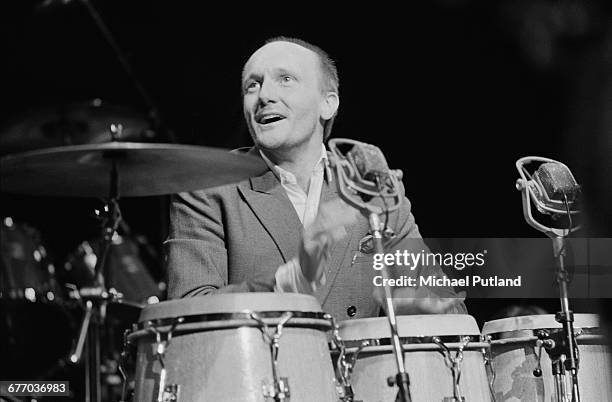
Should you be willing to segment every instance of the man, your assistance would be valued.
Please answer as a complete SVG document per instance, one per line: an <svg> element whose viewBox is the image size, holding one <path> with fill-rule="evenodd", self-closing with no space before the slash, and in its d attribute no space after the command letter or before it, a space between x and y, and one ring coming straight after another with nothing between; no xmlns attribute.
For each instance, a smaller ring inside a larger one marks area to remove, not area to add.
<svg viewBox="0 0 612 402"><path fill-rule="evenodd" d="M323 142L327 139L340 103L336 68L324 51L301 40L288 38L275 38L257 50L245 64L242 76L243 104L245 118L255 145L248 153L263 158L270 169L261 175L235 185L176 195L171 204L169 238L166 243L170 298L225 292L253 292L262 291L297 292L315 295L325 311L340 319L379 316L382 294L373 284L372 253L366 246L369 228L367 219L338 198L335 179L329 167ZM465 312L462 300L450 289L442 289L440 296L424 288L396 288L399 313L424 313ZM391 214L389 222L396 235L386 246L390 249L400 249L421 238L406 199L401 209Z"/></svg>

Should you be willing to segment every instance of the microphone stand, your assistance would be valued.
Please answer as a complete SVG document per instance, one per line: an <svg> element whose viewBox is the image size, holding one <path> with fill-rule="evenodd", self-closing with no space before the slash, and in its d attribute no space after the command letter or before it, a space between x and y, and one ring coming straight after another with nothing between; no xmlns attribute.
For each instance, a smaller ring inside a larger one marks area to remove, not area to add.
<svg viewBox="0 0 612 402"><path fill-rule="evenodd" d="M397 368L397 373L395 378L389 377L388 382L390 386L397 385L398 389L398 394L395 401L404 402L411 402L410 389L409 390L410 383L408 374L405 369L403 350L399 336L395 311L393 304L393 297L391 287L387 284L390 277L389 270L383 258L383 267L381 271L384 279L384 286L385 304L384 308L388 321L391 332L393 351ZM373 237L375 253L383 254L385 252L383 242L383 238L384 228L376 212L369 213L369 222Z"/></svg>
<svg viewBox="0 0 612 402"><path fill-rule="evenodd" d="M528 157L517 160L516 166L521 176L516 183L517 190L521 191L524 217L529 225L545 234L552 239L553 247L553 254L558 263L557 280L559 287L561 310L555 316L555 320L563 326L561 333L546 334L542 340L552 340L544 343L544 347L551 359L552 365L552 372L555 378L555 388L558 402L569 402L566 395L565 377L566 371L570 371L572 387L572 397L571 402L580 402L580 398L578 378L578 368L579 364L578 349L573 324L574 320L573 313L569 305L569 297L568 290L569 276L565 266L565 238L571 233L578 230L580 226L561 229L547 227L536 221L532 214L531 207L531 198L537 203L537 198L533 192L539 190L532 187L536 184L528 179L524 174L522 165L527 161L534 160L548 162L557 162L546 158Z"/></svg>
<svg viewBox="0 0 612 402"><path fill-rule="evenodd" d="M354 167L354 161L350 162L344 160L337 146L338 143L349 144L356 146L362 145L359 142L347 139L331 139L329 143L331 152L339 158L331 158L331 163L337 170L338 187L341 198L350 205L358 209L362 214L367 215L373 239L375 253L384 253L383 237L386 231L379 217L380 213L397 209L402 201L402 195L396 190L400 187L396 175L401 178L401 171L390 172L390 176L394 190L388 194L383 194L379 179L376 184L362 179ZM391 342L397 370L395 377L389 377L387 381L388 385L399 387L395 402L411 402L409 375L406 371L403 353L403 349L399 336L393 299L392 290L385 279L383 288L385 299L384 309L388 320L392 340ZM370 196L388 197L395 199L395 204L383 210L379 207L367 203L356 198L359 194ZM389 270L383 258L383 267L381 271L384 279L390 278ZM361 178L360 183L356 183L347 177L344 169L348 170L352 175ZM373 191L374 187L378 191Z"/></svg>

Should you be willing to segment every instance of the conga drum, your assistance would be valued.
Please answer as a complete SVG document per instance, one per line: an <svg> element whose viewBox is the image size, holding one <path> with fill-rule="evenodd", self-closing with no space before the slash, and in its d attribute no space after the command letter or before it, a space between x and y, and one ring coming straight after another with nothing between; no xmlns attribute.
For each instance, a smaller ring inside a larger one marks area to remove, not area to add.
<svg viewBox="0 0 612 402"><path fill-rule="evenodd" d="M398 332L404 353L405 365L410 381L410 393L413 401L490 401L490 391L485 368L485 359L489 345L481 340L479 328L474 318L468 315L417 315L397 317ZM381 402L395 401L398 387L390 387L387 382L387 378L396 376L397 368L392 347L389 325L386 317L344 321L339 324L339 335L346 350L346 356L354 361L350 380L356 401Z"/></svg>
<svg viewBox="0 0 612 402"><path fill-rule="evenodd" d="M234 293L198 297L163 302L147 306L143 309L138 323L126 339L136 348L135 401L175 400L180 401L222 401L259 402L271 400L284 400L322 402L338 400L333 369L326 334L333 326L314 297L296 294L250 293L240 294Z"/></svg>
<svg viewBox="0 0 612 402"><path fill-rule="evenodd" d="M557 401L556 389L551 360L546 351L539 347L538 339L539 331L547 331L550 335L554 331L560 331L562 327L555 319L553 314L512 317L486 322L482 332L491 339L493 386L497 402L506 401ZM612 354L599 327L598 315L591 314L574 314L574 326L579 352L579 362L578 379L581 401L612 401ZM571 401L572 386L569 373L566 374L565 383L566 394ZM533 372L541 367L541 373ZM538 355L540 355L540 363L538 366Z"/></svg>

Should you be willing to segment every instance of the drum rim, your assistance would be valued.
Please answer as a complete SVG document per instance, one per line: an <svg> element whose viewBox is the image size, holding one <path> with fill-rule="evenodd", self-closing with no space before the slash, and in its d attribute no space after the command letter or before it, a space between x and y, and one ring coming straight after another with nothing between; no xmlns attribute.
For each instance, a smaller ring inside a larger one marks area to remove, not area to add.
<svg viewBox="0 0 612 402"><path fill-rule="evenodd" d="M499 340L509 341L513 340L520 341L526 341L536 339L538 339L538 332L543 330L550 333L554 333L562 331L562 328L541 328L537 329L524 329L507 331L485 334L482 335L491 341L501 341ZM578 338L579 337L585 335L603 336L604 332L602 328L598 327L586 327L584 328L574 328Z"/></svg>
<svg viewBox="0 0 612 402"><path fill-rule="evenodd" d="M513 331L525 331L545 329L559 329L563 326L555 320L555 314L533 314L509 317L506 317L485 322L482 328L482 333L486 335L510 332ZM593 313L574 313L574 328L600 328L600 315Z"/></svg>
<svg viewBox="0 0 612 402"><path fill-rule="evenodd" d="M292 318L283 326L287 327L296 326L290 322L294 319L308 319L319 320L327 322L331 329L331 322L327 313L311 311L310 312L281 310L277 311L264 311L260 312L256 311L245 310L241 312L200 314L186 315L178 315L175 317L168 317L143 321L133 325L134 332L147 329L153 327L161 327L208 322L226 322L232 320L248 320L254 324L242 325L243 326L259 326L258 322L251 317L251 313L255 313L264 320L270 321L276 319L289 312L292 312Z"/></svg>
<svg viewBox="0 0 612 402"><path fill-rule="evenodd" d="M143 309L138 320L139 323L154 320L179 317L198 316L214 314L254 312L273 312L282 311L319 312L324 313L318 300L311 295L292 293L256 292L235 293L226 293L203 295L173 299L146 305Z"/></svg>
<svg viewBox="0 0 612 402"><path fill-rule="evenodd" d="M460 344L467 339L469 339L468 345L475 343L483 343L482 335L449 335L441 336L429 335L427 336L419 336L399 337L401 345L436 345L432 338L435 338L445 344ZM388 337L383 338L366 338L358 340L357 339L343 340L344 346L347 348L358 348L365 342L370 343L362 349L365 351L371 347L386 346L392 346L392 339Z"/></svg>

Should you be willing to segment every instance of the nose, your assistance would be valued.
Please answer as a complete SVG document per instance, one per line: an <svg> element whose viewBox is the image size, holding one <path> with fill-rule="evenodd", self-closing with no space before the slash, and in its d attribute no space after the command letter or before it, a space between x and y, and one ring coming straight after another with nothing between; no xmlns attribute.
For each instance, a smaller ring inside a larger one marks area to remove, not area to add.
<svg viewBox="0 0 612 402"><path fill-rule="evenodd" d="M278 95L277 88L273 81L269 79L265 79L261 84L260 90L258 96L259 94L259 99L260 103L265 104L272 102L276 102L278 99Z"/></svg>

